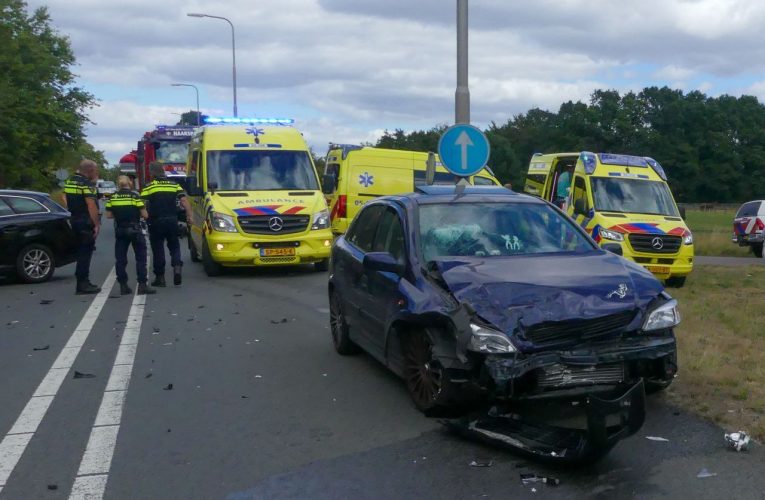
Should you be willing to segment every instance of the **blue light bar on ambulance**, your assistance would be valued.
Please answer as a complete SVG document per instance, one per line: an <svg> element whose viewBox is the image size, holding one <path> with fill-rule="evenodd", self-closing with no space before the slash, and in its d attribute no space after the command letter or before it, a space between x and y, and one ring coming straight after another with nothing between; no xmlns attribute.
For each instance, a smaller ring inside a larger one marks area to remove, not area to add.
<svg viewBox="0 0 765 500"><path fill-rule="evenodd" d="M667 177L666 173L661 165L654 159L649 157L645 157L644 159L664 181L667 181Z"/></svg>
<svg viewBox="0 0 765 500"><path fill-rule="evenodd" d="M278 118L249 118L227 117L208 117L204 120L206 124L215 125L290 125L294 123L294 119Z"/></svg>
<svg viewBox="0 0 765 500"><path fill-rule="evenodd" d="M597 161L595 154L591 152L584 151L580 155L580 159L584 165L585 173L589 175L593 173L596 169Z"/></svg>

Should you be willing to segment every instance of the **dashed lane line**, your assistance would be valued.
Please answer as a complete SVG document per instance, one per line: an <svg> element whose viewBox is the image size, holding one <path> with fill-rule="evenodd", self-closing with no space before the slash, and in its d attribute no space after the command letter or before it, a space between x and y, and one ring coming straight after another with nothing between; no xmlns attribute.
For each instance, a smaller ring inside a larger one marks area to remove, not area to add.
<svg viewBox="0 0 765 500"><path fill-rule="evenodd" d="M126 326L104 394L70 495L70 500L98 500L103 498L108 480L108 476L115 450L125 401L131 376L137 348L146 300L146 295L134 295Z"/></svg>
<svg viewBox="0 0 765 500"><path fill-rule="evenodd" d="M48 410L99 316L111 291L116 279L113 267L102 285L102 290L95 296L88 309L66 344L19 416L10 430L0 443L0 493L4 487Z"/></svg>

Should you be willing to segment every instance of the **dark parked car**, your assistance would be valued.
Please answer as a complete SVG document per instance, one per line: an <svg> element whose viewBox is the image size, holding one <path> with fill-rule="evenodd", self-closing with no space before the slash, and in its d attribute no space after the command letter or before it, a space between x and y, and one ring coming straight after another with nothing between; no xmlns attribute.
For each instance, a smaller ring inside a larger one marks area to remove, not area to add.
<svg viewBox="0 0 765 500"><path fill-rule="evenodd" d="M76 237L69 223L70 213L51 199L47 194L26 191L0 190L0 274L14 274L26 283L36 283L50 280L56 268L74 262L77 245Z"/></svg>
<svg viewBox="0 0 765 500"><path fill-rule="evenodd" d="M363 349L403 378L414 404L427 414L438 415L442 409L460 414L497 404L513 409L524 403L565 400L587 408L589 437L595 436L606 451L620 438L639 430L644 416L644 389L657 390L669 386L677 370L674 326L680 321L676 302L663 289L661 283L642 267L597 246L586 233L562 212L545 201L497 187L466 187L426 186L414 194L381 198L364 205L347 232L333 247L329 285L332 338L339 354L351 354ZM543 449L554 458L572 447L559 440ZM618 432L606 426L606 414L621 413L623 428ZM527 447L533 451L539 442Z"/></svg>

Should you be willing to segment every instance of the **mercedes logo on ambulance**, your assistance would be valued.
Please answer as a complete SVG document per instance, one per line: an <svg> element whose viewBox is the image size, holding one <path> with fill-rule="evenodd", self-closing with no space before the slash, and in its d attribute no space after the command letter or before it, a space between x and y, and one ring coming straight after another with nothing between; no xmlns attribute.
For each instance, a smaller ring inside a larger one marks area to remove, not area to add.
<svg viewBox="0 0 765 500"><path fill-rule="evenodd" d="M269 227L272 231L277 232L282 230L284 225L283 219L275 216L276 217L271 217L269 220Z"/></svg>
<svg viewBox="0 0 765 500"><path fill-rule="evenodd" d="M651 244L652 248L656 250L660 250L663 248L664 244L663 239L659 237L655 237L654 239L653 237Z"/></svg>

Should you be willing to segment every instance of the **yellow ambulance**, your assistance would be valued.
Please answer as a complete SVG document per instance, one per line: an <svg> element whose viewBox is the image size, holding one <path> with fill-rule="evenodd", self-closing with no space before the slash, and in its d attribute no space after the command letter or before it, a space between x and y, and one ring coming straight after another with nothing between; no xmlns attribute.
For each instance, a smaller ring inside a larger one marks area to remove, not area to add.
<svg viewBox="0 0 765 500"><path fill-rule="evenodd" d="M552 202L562 201L563 207L601 246L609 245L610 249L645 267L669 286L682 286L693 267L694 251L692 234L682 218L668 185L665 170L652 158L618 154L581 152L574 153L535 154L530 162L524 191ZM564 199L558 199L559 185L560 178L568 170L570 178L570 186Z"/></svg>
<svg viewBox="0 0 765 500"><path fill-rule="evenodd" d="M277 119L209 118L206 125L195 130L189 147L186 186L193 209L193 221L190 228L189 247L193 261L201 261L207 274L213 276L221 273L223 267L242 267L312 263L319 272L327 269L332 241L328 209L320 188L319 178L308 147L300 132L291 126L293 120Z"/></svg>
<svg viewBox="0 0 765 500"><path fill-rule="evenodd" d="M339 145L331 144L326 159L325 172L323 178L323 191L331 210L331 226L334 234L343 234L359 210L366 202L381 196L413 192L416 186L425 184L428 153L420 152L348 145ZM434 184L456 184L457 178L445 169L436 154L436 163ZM490 170L487 168L470 178L471 185L498 185L499 183Z"/></svg>

